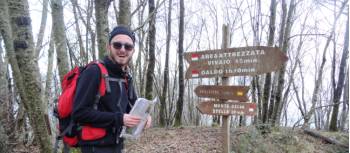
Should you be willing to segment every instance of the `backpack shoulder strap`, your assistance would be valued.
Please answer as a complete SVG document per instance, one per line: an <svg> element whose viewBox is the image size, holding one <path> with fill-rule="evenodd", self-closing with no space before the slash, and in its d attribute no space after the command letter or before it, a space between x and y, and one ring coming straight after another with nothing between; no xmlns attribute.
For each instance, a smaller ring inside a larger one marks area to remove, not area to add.
<svg viewBox="0 0 350 153"><path fill-rule="evenodd" d="M127 81L126 80L121 78L117 78L109 77L108 79L109 81L120 82L126 83Z"/></svg>
<svg viewBox="0 0 350 153"><path fill-rule="evenodd" d="M95 97L94 102L93 108L96 110L101 96L104 96L106 93L107 92L109 93L111 89L109 83L107 79L109 78L108 76L108 72L106 68L103 63L103 61L97 60L98 61L93 61L86 65L89 66L93 64L96 64L99 68L101 76L99 84L99 87L98 92Z"/></svg>
<svg viewBox="0 0 350 153"><path fill-rule="evenodd" d="M94 61L94 63L98 66L100 70L101 76L100 82L99 89L100 96L104 96L106 92L109 93L111 89L110 90L110 86L108 80L107 81L109 74L108 76L108 72L102 61Z"/></svg>

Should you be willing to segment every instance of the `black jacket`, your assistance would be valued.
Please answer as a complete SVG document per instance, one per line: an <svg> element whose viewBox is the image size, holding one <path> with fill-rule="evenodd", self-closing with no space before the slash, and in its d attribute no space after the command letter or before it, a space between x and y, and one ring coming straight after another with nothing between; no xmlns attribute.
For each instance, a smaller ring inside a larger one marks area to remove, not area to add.
<svg viewBox="0 0 350 153"><path fill-rule="evenodd" d="M120 65L113 63L110 59L106 57L103 62L108 72L110 78L116 78L121 80L125 79L124 82L113 81L109 81L111 91L100 98L98 105L97 110L93 108L95 98L98 92L101 75L99 68L96 64L91 65L86 68L82 73L78 81L74 102L72 116L73 120L79 125L89 125L93 127L105 128L107 131L107 135L100 139L88 141L80 140L78 145L95 145L99 146L114 145L122 145L122 141L119 141L119 137L123 123L123 114L128 113L131 109L131 107L135 102L137 98L133 85L131 75L121 69Z"/></svg>

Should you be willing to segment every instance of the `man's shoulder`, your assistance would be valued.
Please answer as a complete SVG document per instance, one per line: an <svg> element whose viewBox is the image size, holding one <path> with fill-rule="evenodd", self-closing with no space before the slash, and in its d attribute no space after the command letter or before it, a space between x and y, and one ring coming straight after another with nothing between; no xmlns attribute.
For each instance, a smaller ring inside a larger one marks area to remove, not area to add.
<svg viewBox="0 0 350 153"><path fill-rule="evenodd" d="M91 78L95 78L96 76L96 78L100 77L100 70L97 64L89 64L89 66L88 64L82 72L81 71L81 76L86 76Z"/></svg>

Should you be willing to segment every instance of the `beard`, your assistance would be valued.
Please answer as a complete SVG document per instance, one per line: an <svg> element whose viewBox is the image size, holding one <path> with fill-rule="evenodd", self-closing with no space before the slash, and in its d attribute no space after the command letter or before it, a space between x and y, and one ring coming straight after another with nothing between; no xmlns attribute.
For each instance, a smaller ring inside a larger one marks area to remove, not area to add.
<svg viewBox="0 0 350 153"><path fill-rule="evenodd" d="M119 57L116 55L109 54L109 57L112 62L121 66L122 67L128 66L130 59L131 61L131 56L123 57L124 58Z"/></svg>

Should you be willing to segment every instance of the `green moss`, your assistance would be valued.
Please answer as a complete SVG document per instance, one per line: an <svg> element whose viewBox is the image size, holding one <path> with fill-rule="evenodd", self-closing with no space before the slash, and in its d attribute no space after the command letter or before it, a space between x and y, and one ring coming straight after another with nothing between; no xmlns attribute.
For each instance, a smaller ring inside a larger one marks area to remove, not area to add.
<svg viewBox="0 0 350 153"><path fill-rule="evenodd" d="M246 131L234 131L233 134L237 135L232 138L230 138L234 140L234 144L232 146L232 150L234 150L236 152L240 152L259 153L267 153L271 151L271 143L267 142L267 143L264 142L264 138L265 139L261 133L262 132L258 130L254 127L248 127Z"/></svg>
<svg viewBox="0 0 350 153"><path fill-rule="evenodd" d="M234 152L261 153L316 153L348 153L348 150L334 145L328 144L324 144L324 142L318 139L312 137L305 134L300 130L293 130L290 128L270 128L267 126L260 126L259 129L254 127L246 127L232 130L231 135L232 145L232 149ZM335 139L345 143L346 141L348 144L348 134L340 133L336 133L326 132L329 134Z"/></svg>

